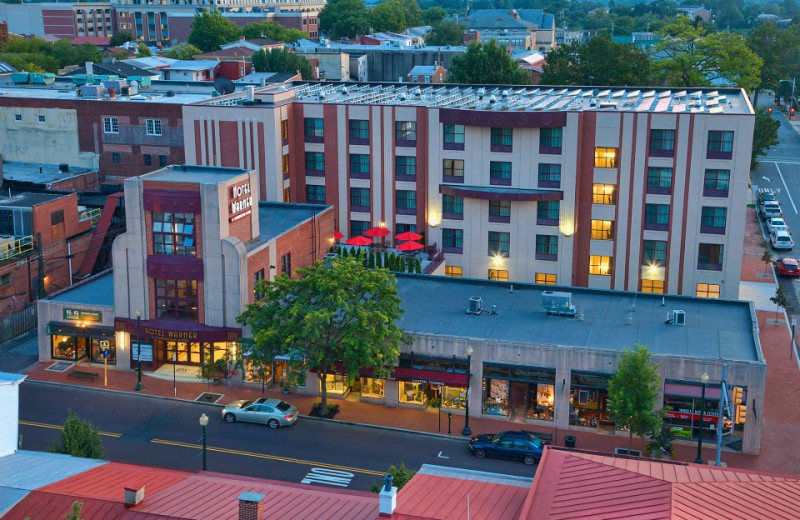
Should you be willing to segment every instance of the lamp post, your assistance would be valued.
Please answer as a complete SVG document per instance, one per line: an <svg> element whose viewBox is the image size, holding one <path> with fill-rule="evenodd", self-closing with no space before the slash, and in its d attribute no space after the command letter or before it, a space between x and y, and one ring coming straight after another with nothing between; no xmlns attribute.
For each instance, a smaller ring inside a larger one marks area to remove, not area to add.
<svg viewBox="0 0 800 520"><path fill-rule="evenodd" d="M694 462L701 465L703 461L702 456L702 432L704 420L705 395L706 389L706 385L709 380L709 375L705 372L701 375L702 387L700 410L700 419L698 431L698 438L697 455Z"/></svg>
<svg viewBox="0 0 800 520"><path fill-rule="evenodd" d="M466 395L465 418L465 422L464 426L462 430L462 435L467 436L471 436L471 430L469 426L469 405L471 396L470 396L471 362L471 356L473 355L474 351L472 347L469 345L466 351L467 359L467 380Z"/></svg>
<svg viewBox="0 0 800 520"><path fill-rule="evenodd" d="M207 468L207 460L206 456L207 450L206 435L207 431L207 427L209 420L208 416L204 412L199 419L199 423L202 429L202 469L205 471Z"/></svg>
<svg viewBox="0 0 800 520"><path fill-rule="evenodd" d="M141 309L135 309L134 315L137 321L137 348L138 370L138 377L136 386L134 391L144 391L144 386L142 382L141 353L140 327L140 323L142 315Z"/></svg>

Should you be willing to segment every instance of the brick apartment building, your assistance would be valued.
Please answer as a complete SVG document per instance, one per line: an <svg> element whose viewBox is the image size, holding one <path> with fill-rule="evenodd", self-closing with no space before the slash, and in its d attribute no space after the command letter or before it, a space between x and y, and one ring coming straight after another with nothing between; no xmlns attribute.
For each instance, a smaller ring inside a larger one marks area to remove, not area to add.
<svg viewBox="0 0 800 520"><path fill-rule="evenodd" d="M536 88L297 83L293 86L238 93L183 107L187 161L207 165L252 168L260 175L262 200L325 203L335 205L339 229L347 236L354 236L383 221L394 233L411 230L421 233L446 254L445 275L737 299L744 219L754 114L746 95L739 89Z"/></svg>
<svg viewBox="0 0 800 520"><path fill-rule="evenodd" d="M71 2L67 3L51 2L39 2L41 3L0 4L0 20L7 21L9 30L14 33L27 35L46 36L69 39L80 38L109 38L115 31L116 22L114 10L112 4L107 2Z"/></svg>

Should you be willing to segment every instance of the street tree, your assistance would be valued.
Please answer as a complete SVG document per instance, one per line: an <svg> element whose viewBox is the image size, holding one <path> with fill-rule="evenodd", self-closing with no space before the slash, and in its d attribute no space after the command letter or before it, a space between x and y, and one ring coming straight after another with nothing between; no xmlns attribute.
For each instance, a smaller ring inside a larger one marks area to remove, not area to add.
<svg viewBox="0 0 800 520"><path fill-rule="evenodd" d="M297 29L289 29L275 22L269 21L247 24L241 30L242 35L248 39L253 39L261 37L267 38L275 41L289 43L301 39L306 38L307 34Z"/></svg>
<svg viewBox="0 0 800 520"><path fill-rule="evenodd" d="M465 30L464 26L456 22L446 21L432 24L431 30L425 35L425 44L431 46L459 46L463 45L463 39Z"/></svg>
<svg viewBox="0 0 800 520"><path fill-rule="evenodd" d="M185 42L175 46L168 50L161 53L161 56L168 58L182 60L192 60L195 55L202 54L202 50L191 44Z"/></svg>
<svg viewBox="0 0 800 520"><path fill-rule="evenodd" d="M252 335L248 348L259 353L261 360L271 363L277 355L289 356L290 382L307 368L316 371L321 390L321 411L327 411L327 376L336 372L336 365L340 363L351 379L357 377L362 369L372 369L374 378L388 378L391 368L395 365L404 336L397 323L403 312L395 283L395 277L383 269L367 269L359 259L351 257L341 258L325 263L318 262L314 265L296 271L297 279L284 274L272 281L262 280L255 289L264 295L262 299L248 306L237 320L244 325L251 327Z"/></svg>
<svg viewBox="0 0 800 520"><path fill-rule="evenodd" d="M682 87L696 87L709 86L716 81L724 81L750 91L760 84L761 58L748 47L742 35L726 31L708 34L701 23L692 24L687 17L680 16L674 23L664 26L661 40L656 46L656 54L662 57L655 60L653 64L661 79L667 86Z"/></svg>
<svg viewBox="0 0 800 520"><path fill-rule="evenodd" d="M191 30L188 38L188 42L205 52L209 52L219 50L220 45L234 41L238 39L240 34L238 26L233 22L224 17L220 11L216 10L205 10L196 14L191 24Z"/></svg>
<svg viewBox="0 0 800 520"><path fill-rule="evenodd" d="M470 42L464 54L453 57L448 75L448 83L495 84L509 85L516 84L530 84L530 75L519 67L519 63L514 60L505 48L498 45L494 39L484 43L474 41Z"/></svg>
<svg viewBox="0 0 800 520"><path fill-rule="evenodd" d="M764 247L764 251L761 257L761 261L765 264L765 275L769 269L772 265L773 260L773 256L766 241L762 241L762 246Z"/></svg>
<svg viewBox="0 0 800 520"><path fill-rule="evenodd" d="M748 47L762 59L763 63L760 73L760 82L753 91L753 105L757 106L759 92L763 89L778 90L782 80L794 77L800 72L798 65L800 61L800 25L794 24L786 28L780 28L774 23L764 23L749 32L746 40Z"/></svg>
<svg viewBox="0 0 800 520"><path fill-rule="evenodd" d="M68 454L77 457L94 458L98 459L103 458L104 452L102 444L99 438L98 430L88 421L84 421L74 412L70 410L61 431L59 440L51 447L50 451L56 453Z"/></svg>
<svg viewBox="0 0 800 520"><path fill-rule="evenodd" d="M261 50L254 53L251 58L253 63L254 69L258 72L295 73L299 71L303 80L309 80L313 79L313 71L308 61L302 56L284 49L276 49L278 48L267 51Z"/></svg>
<svg viewBox="0 0 800 520"><path fill-rule="evenodd" d="M780 126L780 122L776 119L764 108L758 108L755 112L755 116L753 142L751 156L751 170L754 170L758 165L757 157L765 155L768 148L775 145L779 144L778 135L778 130Z"/></svg>
<svg viewBox="0 0 800 520"><path fill-rule="evenodd" d="M629 431L629 439L628 450L632 450L632 440L634 434L641 438L661 428L662 414L656 408L660 378L658 371L659 366L651 360L651 354L645 345L635 344L633 350L626 349L618 358L618 367L616 372L609 382L607 407L612 419L618 424Z"/></svg>
<svg viewBox="0 0 800 520"><path fill-rule="evenodd" d="M358 35L367 33L369 29L369 18L367 14L364 2L361 0L332 0L327 3L320 13L319 20L320 30L325 33L336 39L343 38L352 38Z"/></svg>
<svg viewBox="0 0 800 520"><path fill-rule="evenodd" d="M540 84L551 85L596 85L601 86L646 85L650 84L650 58L642 49L631 44L620 44L613 42L608 35L600 35L584 42L577 42L567 45L558 46L549 53L543 68Z"/></svg>
<svg viewBox="0 0 800 520"><path fill-rule="evenodd" d="M774 296L770 298L770 301L776 305L776 321L780 320L779 319L779 312L786 309L789 305L789 301L785 294L781 285L778 285L775 292Z"/></svg>
<svg viewBox="0 0 800 520"><path fill-rule="evenodd" d="M128 31L118 31L112 35L110 40L109 45L113 47L121 46L122 44L135 39L133 35Z"/></svg>

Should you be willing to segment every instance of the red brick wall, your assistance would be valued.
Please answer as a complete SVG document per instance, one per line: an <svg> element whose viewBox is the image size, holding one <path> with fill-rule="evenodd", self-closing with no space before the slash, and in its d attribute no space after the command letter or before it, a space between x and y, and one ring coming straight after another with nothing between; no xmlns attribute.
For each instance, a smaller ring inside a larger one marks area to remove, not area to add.
<svg viewBox="0 0 800 520"><path fill-rule="evenodd" d="M313 255L312 242L312 221L307 222L278 237L276 241L276 264L275 276L282 274L281 267L281 259L286 253L291 253L291 265L292 271L311 265L316 261L321 259L327 253L330 246L329 238L333 236L334 212L332 208L316 216L316 256Z"/></svg>

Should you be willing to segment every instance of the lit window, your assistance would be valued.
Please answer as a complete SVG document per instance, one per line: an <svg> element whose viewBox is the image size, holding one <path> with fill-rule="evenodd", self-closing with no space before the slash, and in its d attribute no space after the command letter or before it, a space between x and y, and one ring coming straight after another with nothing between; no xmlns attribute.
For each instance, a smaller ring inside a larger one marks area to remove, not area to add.
<svg viewBox="0 0 800 520"><path fill-rule="evenodd" d="M158 119L146 119L146 132L148 136L162 136L162 121Z"/></svg>
<svg viewBox="0 0 800 520"><path fill-rule="evenodd" d="M648 293L655 293L660 294L664 293L664 280L641 280L641 292Z"/></svg>
<svg viewBox="0 0 800 520"><path fill-rule="evenodd" d="M598 204L606 204L613 205L615 202L615 185L611 184L593 184L593 203Z"/></svg>
<svg viewBox="0 0 800 520"><path fill-rule="evenodd" d="M717 284L699 283L696 286L696 296L699 297L705 298L720 299L720 285Z"/></svg>
<svg viewBox="0 0 800 520"><path fill-rule="evenodd" d="M488 274L488 279L498 281L509 281L509 270L489 269Z"/></svg>
<svg viewBox="0 0 800 520"><path fill-rule="evenodd" d="M614 235L613 230L613 221L605 220L591 220L591 238L599 240L613 240Z"/></svg>
<svg viewBox="0 0 800 520"><path fill-rule="evenodd" d="M452 182L463 182L464 172L464 161L456 159L443 159L443 174L444 180Z"/></svg>
<svg viewBox="0 0 800 520"><path fill-rule="evenodd" d="M549 273L535 273L535 284L551 285L555 285L557 282L557 275Z"/></svg>
<svg viewBox="0 0 800 520"><path fill-rule="evenodd" d="M281 136L282 140L288 140L289 136L288 120L282 120L281 123Z"/></svg>
<svg viewBox="0 0 800 520"><path fill-rule="evenodd" d="M462 277L463 271L462 267L458 266L445 266L445 274L446 276L455 277Z"/></svg>
<svg viewBox="0 0 800 520"><path fill-rule="evenodd" d="M103 123L104 133L109 134L115 134L119 133L119 127L118 118L114 117L103 117Z"/></svg>
<svg viewBox="0 0 800 520"><path fill-rule="evenodd" d="M610 276L611 274L611 257L609 256L590 255L589 274L595 275Z"/></svg>
<svg viewBox="0 0 800 520"><path fill-rule="evenodd" d="M290 155L286 154L282 156L282 171L284 175L285 176L289 174L290 166L289 156Z"/></svg>
<svg viewBox="0 0 800 520"><path fill-rule="evenodd" d="M595 167L602 168L616 168L617 162L617 148L595 148Z"/></svg>

